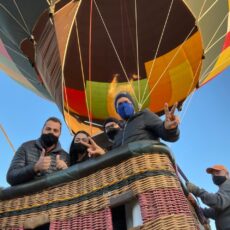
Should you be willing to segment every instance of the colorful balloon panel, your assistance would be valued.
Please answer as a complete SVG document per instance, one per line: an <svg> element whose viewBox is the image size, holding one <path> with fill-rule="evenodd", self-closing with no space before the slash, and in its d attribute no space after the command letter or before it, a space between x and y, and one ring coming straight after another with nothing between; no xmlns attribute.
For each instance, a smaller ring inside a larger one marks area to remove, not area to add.
<svg viewBox="0 0 230 230"><path fill-rule="evenodd" d="M15 80L36 93L56 103L65 118L70 130L76 131L83 128L93 133L98 132L99 128L89 127L89 122L100 125L107 116L117 116L114 107L114 98L119 91L129 91L133 96L137 107L142 109L147 107L161 115L165 101L172 105L177 101L182 103L193 90L206 83L230 65L229 36L229 0L223 0L160 0L136 0L83 0L76 1L64 0L50 1L42 0L38 1L24 0L16 1L0 0L0 68Z"/></svg>

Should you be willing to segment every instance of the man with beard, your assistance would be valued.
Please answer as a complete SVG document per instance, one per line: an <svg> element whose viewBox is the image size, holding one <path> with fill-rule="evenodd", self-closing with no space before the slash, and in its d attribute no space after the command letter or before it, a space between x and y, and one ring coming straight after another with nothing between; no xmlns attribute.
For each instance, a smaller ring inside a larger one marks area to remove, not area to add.
<svg viewBox="0 0 230 230"><path fill-rule="evenodd" d="M16 152L13 158L9 169L7 173L7 180L10 185L15 185L27 182L39 177L52 173L56 171L66 169L69 162L69 157L67 153L62 149L60 144L58 140L61 133L61 121L54 117L50 117L45 123L42 130L42 133L39 139L26 142L22 144Z"/></svg>
<svg viewBox="0 0 230 230"><path fill-rule="evenodd" d="M210 207L208 208L204 208L203 211L205 217L207 218L211 218L215 220L216 228L218 230L230 230L230 180L229 173L225 166L221 165L215 165L211 167L206 169L207 173L212 175L212 177L213 183L219 187L219 190L215 193L210 193L203 189L195 185L190 182L187 182L187 188L189 192L198 197L202 200L204 204L205 204Z"/></svg>

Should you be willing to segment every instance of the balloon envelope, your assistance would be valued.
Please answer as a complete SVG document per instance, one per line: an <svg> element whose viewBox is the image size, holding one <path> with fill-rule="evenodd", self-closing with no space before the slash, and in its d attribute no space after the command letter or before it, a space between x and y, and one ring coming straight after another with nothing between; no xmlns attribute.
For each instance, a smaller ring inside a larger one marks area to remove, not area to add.
<svg viewBox="0 0 230 230"><path fill-rule="evenodd" d="M228 0L182 0L144 0L117 0L51 1L52 5L46 0L35 1L25 0L16 1L0 0L0 67L12 78L39 95L55 102L64 116L67 123L72 130L87 129L89 120L100 125L106 117L117 116L114 107L114 98L119 91L127 91L131 93L139 108L148 108L157 113L161 114L165 101L171 106L176 102L183 102L193 90L204 84L228 67L230 63L229 44L229 28L228 24L229 10ZM92 131L97 132L98 128Z"/></svg>

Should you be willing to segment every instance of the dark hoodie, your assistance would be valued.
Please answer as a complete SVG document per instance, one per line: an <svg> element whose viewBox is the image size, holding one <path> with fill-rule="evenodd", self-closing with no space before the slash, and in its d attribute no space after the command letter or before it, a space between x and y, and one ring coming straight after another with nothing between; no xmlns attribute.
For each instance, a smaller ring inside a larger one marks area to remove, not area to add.
<svg viewBox="0 0 230 230"><path fill-rule="evenodd" d="M114 148L121 146L121 145L140 140L154 140L159 141L160 138L164 140L165 141L175 142L179 137L179 131L178 127L174 129L167 130L164 126L164 122L159 118L159 116L152 112L147 109L145 109L145 110L137 112L130 118L126 122L123 129L115 136L113 147Z"/></svg>

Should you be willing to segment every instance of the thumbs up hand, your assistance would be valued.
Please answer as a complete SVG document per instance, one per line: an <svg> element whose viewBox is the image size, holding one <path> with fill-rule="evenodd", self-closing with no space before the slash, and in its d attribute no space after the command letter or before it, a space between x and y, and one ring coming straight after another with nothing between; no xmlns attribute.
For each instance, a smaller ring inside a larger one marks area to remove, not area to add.
<svg viewBox="0 0 230 230"><path fill-rule="evenodd" d="M34 172L36 173L48 170L50 166L51 162L51 158L49 156L45 156L46 151L44 150L46 149L42 149L42 151L39 159L36 163L34 167Z"/></svg>
<svg viewBox="0 0 230 230"><path fill-rule="evenodd" d="M58 170L62 170L68 168L67 163L66 165L65 161L60 159L60 155L58 153L56 156L56 167Z"/></svg>

